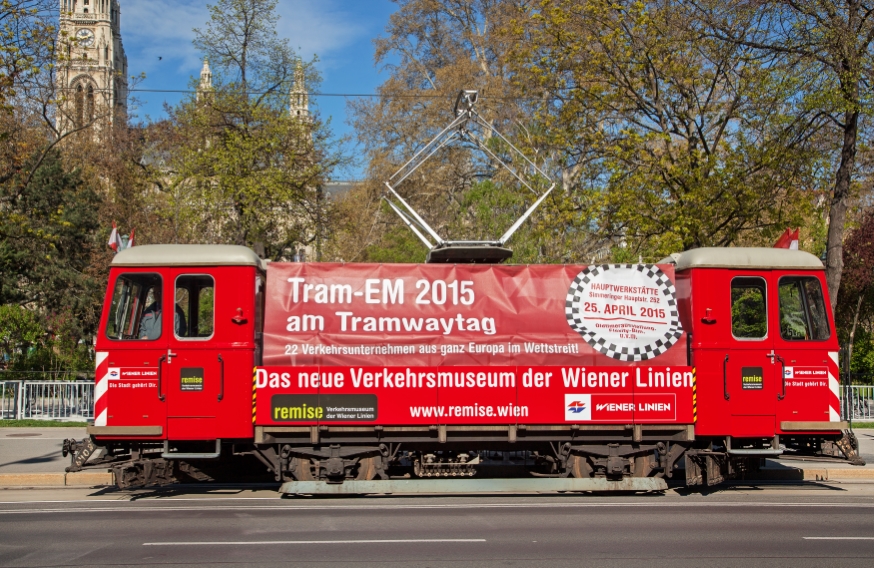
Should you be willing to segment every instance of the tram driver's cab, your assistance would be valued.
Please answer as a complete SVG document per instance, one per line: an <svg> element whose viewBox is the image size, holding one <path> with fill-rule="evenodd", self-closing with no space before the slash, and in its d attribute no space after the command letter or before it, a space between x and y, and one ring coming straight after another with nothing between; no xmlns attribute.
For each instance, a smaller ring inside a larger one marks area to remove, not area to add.
<svg viewBox="0 0 874 568"><path fill-rule="evenodd" d="M257 356L256 330L260 331L264 267L262 261L249 248L223 245L156 245L130 248L116 255L111 266L109 286L97 342L96 429L105 428L104 434L150 431L159 439L191 440L252 437L252 422L246 419L251 402L251 375Z"/></svg>
<svg viewBox="0 0 874 568"><path fill-rule="evenodd" d="M777 437L839 430L847 425L840 421L837 360L838 344L832 319L823 264L813 255L803 251L765 248L701 248L682 253L675 259L678 299L683 326L690 335L692 365L697 368L697 405L707 410L698 414L695 435L769 439L777 445Z"/></svg>

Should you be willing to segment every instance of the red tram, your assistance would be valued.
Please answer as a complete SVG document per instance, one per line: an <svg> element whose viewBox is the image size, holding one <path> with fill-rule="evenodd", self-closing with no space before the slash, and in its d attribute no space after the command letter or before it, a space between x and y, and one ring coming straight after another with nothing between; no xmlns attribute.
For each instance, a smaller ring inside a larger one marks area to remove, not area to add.
<svg viewBox="0 0 874 568"><path fill-rule="evenodd" d="M702 248L675 255L656 265L530 266L474 264L377 265L373 264L267 263L245 247L214 245L152 245L125 250L114 257L97 342L95 421L86 440L66 443L75 469L111 466L120 488L204 477L202 465L243 455L255 456L279 481L385 480L401 474L414 478L469 477L509 454L533 476L618 480L671 477L684 470L687 485L711 484L758 466L762 458L788 452L853 452L840 417L836 336L821 261L804 251L759 248Z"/></svg>

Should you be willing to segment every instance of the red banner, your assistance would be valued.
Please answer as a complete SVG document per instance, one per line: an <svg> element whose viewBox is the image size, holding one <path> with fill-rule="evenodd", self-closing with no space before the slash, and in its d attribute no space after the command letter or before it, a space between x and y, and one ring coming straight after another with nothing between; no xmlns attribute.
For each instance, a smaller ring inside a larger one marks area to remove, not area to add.
<svg viewBox="0 0 874 568"><path fill-rule="evenodd" d="M407 365L431 367L446 365L619 365L646 362L668 365L686 365L686 340L677 314L672 265L611 265L597 266L407 265L277 263L269 265L268 272L263 362L267 365Z"/></svg>
<svg viewBox="0 0 874 568"><path fill-rule="evenodd" d="M256 423L260 425L379 424L442 424L689 423L693 422L692 395L694 376L690 367L617 366L583 367L472 367L268 367L256 369Z"/></svg>
<svg viewBox="0 0 874 568"><path fill-rule="evenodd" d="M442 424L633 423L691 423L693 371L686 366L686 337L679 322L672 266L640 265L562 266L439 265L358 265L293 263L268 266L263 366L256 374L257 424Z"/></svg>

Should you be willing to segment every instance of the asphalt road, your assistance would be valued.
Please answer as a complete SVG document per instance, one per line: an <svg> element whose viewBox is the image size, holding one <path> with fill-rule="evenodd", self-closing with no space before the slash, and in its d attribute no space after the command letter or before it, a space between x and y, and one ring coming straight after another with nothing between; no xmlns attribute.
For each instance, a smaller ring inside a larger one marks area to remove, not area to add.
<svg viewBox="0 0 874 568"><path fill-rule="evenodd" d="M63 458L61 454L61 442L67 438L81 439L86 435L85 428L0 428L0 473L39 473L62 472L70 462L70 458ZM855 431L860 442L860 453L869 464L874 465L874 429L860 430ZM787 466L800 466L799 461L786 461Z"/></svg>
<svg viewBox="0 0 874 568"><path fill-rule="evenodd" d="M869 463L874 463L874 429L857 429L855 432L859 441L859 447L860 455Z"/></svg>
<svg viewBox="0 0 874 568"><path fill-rule="evenodd" d="M86 434L85 428L59 428L0 428L0 473L42 473L63 472L65 467L69 465L70 458L64 458L61 453L63 440L69 438L83 439Z"/></svg>
<svg viewBox="0 0 874 568"><path fill-rule="evenodd" d="M121 492L111 489L0 490L0 567L160 565L165 566L353 566L368 565L436 567L451 566L626 566L643 562L655 566L870 566L874 553L874 483L801 483L782 485L732 486L705 495L674 490L660 496L537 495L458 497L277 498L274 491L180 487L172 490ZM0 473L61 471L68 461L60 456L61 439L85 435L77 429L0 429ZM874 462L874 430L858 431L864 457Z"/></svg>
<svg viewBox="0 0 874 568"><path fill-rule="evenodd" d="M874 484L807 484L801 485L730 487L706 495L673 491L657 496L540 495L449 497L278 498L272 491L217 490L196 493L184 488L170 491L0 490L0 567L87 566L409 566L413 567L602 566L870 566L874 553Z"/></svg>

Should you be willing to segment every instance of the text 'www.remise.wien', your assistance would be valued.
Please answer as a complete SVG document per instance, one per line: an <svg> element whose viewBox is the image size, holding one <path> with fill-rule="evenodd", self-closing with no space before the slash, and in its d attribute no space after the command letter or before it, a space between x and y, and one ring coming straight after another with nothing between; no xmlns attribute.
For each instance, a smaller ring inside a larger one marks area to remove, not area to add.
<svg viewBox="0 0 874 568"><path fill-rule="evenodd" d="M453 406L455 405L439 406L410 406L410 415L413 417L523 417L527 417L529 413L527 406L518 406L513 404L496 406L473 404L475 405Z"/></svg>

